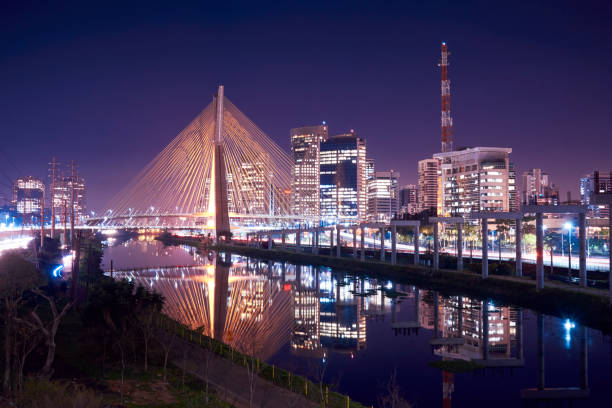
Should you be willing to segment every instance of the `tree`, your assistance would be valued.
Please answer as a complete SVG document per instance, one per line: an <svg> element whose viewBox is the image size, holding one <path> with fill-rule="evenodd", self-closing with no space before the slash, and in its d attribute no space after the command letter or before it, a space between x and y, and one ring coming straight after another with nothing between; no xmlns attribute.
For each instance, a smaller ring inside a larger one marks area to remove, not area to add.
<svg viewBox="0 0 612 408"><path fill-rule="evenodd" d="M15 322L19 308L23 301L23 297L25 292L37 287L42 284L44 280L37 270L34 264L26 260L23 253L15 252L8 252L0 257L0 300L4 309L4 365L3 388L5 393L10 392L11 378L11 358L13 354Z"/></svg>
<svg viewBox="0 0 612 408"><path fill-rule="evenodd" d="M47 301L51 312L51 318L49 322L44 322L39 315L36 308L30 312L29 319L15 319L19 322L41 332L47 346L47 353L45 362L39 373L39 377L50 378L53 372L52 366L55 356L56 347L55 338L60 324L73 303L68 301L59 313L54 297L50 296L36 287L32 291Z"/></svg>
<svg viewBox="0 0 612 408"><path fill-rule="evenodd" d="M382 408L412 408L412 404L411 404L402 397L400 393L400 388L397 382L397 374L395 369L387 383L386 390L386 394L382 395L379 399L379 406Z"/></svg>
<svg viewBox="0 0 612 408"><path fill-rule="evenodd" d="M132 311L132 320L139 329L142 335L144 346L144 371L148 372L148 356L149 346L155 331L155 319L161 311L161 308L163 304L163 298L157 293L146 290L142 286L138 286L134 295L135 299L135 307Z"/></svg>

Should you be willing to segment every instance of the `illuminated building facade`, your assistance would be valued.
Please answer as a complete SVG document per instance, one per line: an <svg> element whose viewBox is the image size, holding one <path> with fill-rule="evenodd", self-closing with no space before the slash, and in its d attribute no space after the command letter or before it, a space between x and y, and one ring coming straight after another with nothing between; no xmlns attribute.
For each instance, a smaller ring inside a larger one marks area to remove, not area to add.
<svg viewBox="0 0 612 408"><path fill-rule="evenodd" d="M418 190L416 184L407 184L409 185L402 186L399 191L400 210L400 214L410 214L412 215L418 213Z"/></svg>
<svg viewBox="0 0 612 408"><path fill-rule="evenodd" d="M599 191L596 191L595 182L595 175L598 174L606 175L606 173L597 171L580 178L580 190L581 204L589 206L588 216L595 218L608 218L610 214L609 207L602 205L597 205L593 204L593 194L600 192L604 193L612 191L612 171L610 171L610 177L597 177L600 185Z"/></svg>
<svg viewBox="0 0 612 408"><path fill-rule="evenodd" d="M550 181L549 175L540 169L532 169L522 174L522 204L549 205L559 205L559 190Z"/></svg>
<svg viewBox="0 0 612 408"><path fill-rule="evenodd" d="M13 198L12 203L16 208L17 212L25 217L39 216L42 206L44 206L44 198L45 186L42 180L29 176L28 177L20 178L15 181L13 187Z"/></svg>
<svg viewBox="0 0 612 408"><path fill-rule="evenodd" d="M63 177L56 181L52 194L52 204L55 208L55 212L56 222L62 224L70 222L71 213L72 191L73 183L71 177ZM74 209L75 217L75 226L84 223L86 207L86 195L85 180L82 178L78 178L74 183L74 195L75 205Z"/></svg>
<svg viewBox="0 0 612 408"><path fill-rule="evenodd" d="M509 211L515 207L516 199L516 188L513 168L509 160L512 148L480 147L474 147L450 152L434 154L434 159L440 160L440 179L439 216L460 216L467 217L471 212L486 211Z"/></svg>
<svg viewBox="0 0 612 408"><path fill-rule="evenodd" d="M361 221L365 219L367 202L366 163L366 142L354 133L350 133L331 137L321 144L320 159L320 216L326 223L352 223Z"/></svg>
<svg viewBox="0 0 612 408"><path fill-rule="evenodd" d="M296 128L290 130L292 169L291 200L291 210L293 214L297 214L318 219L320 210L319 202L320 196L320 144L328 139L328 127L324 122L322 125Z"/></svg>
<svg viewBox="0 0 612 408"><path fill-rule="evenodd" d="M397 215L399 211L399 172L392 171L386 171L374 172L374 174L368 181L368 211L367 220L375 222L385 222L387 223Z"/></svg>
<svg viewBox="0 0 612 408"><path fill-rule="evenodd" d="M435 214L437 212L438 202L438 183L440 167L439 161L435 159L426 159L418 162L418 212L429 210Z"/></svg>

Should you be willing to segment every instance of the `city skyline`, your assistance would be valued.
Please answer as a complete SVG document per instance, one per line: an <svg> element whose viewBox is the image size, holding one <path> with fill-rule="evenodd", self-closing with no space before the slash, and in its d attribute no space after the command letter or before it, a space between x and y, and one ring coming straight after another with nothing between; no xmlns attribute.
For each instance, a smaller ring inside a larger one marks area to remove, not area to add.
<svg viewBox="0 0 612 408"><path fill-rule="evenodd" d="M327 122L333 135L353 129L368 141L368 156L403 174L400 184L417 183L417 161L440 151L439 42L447 40L450 52L451 106L455 131L455 146L511 146L517 174L537 166L551 175L563 198L568 190L577 198L580 178L596 169L608 169L607 153L612 147L612 138L605 138L610 56L599 51L612 32L604 23L611 12L604 4L593 4L592 10L560 7L556 11L536 5L506 9L472 6L463 8L427 6L407 8L392 3L387 9L363 5L330 7L327 13L315 13L316 7L289 5L277 10L243 8L237 15L224 8L197 10L186 8L169 11L160 7L144 13L134 8L124 10L125 17L117 17L116 9L88 10L74 6L71 10L47 9L35 14L27 3L4 11L1 65L4 69L1 132L9 137L1 152L16 164L22 175L4 162L2 170L13 178L29 175L45 177L51 156L65 162L77 158L82 176L88 180L90 208L99 210L207 104L217 84L224 82L237 105L288 153L290 128ZM310 19L320 29L298 35L293 27ZM202 41L222 26L228 27L217 41L202 45ZM308 50L320 64L300 64L298 57ZM496 14L498 21L474 23L471 18ZM523 29L517 33L511 31L520 17ZM277 38L276 32L287 32L286 38ZM253 61L247 68L236 61ZM3 195L9 195L3 179ZM219 62L212 69L209 61Z"/></svg>

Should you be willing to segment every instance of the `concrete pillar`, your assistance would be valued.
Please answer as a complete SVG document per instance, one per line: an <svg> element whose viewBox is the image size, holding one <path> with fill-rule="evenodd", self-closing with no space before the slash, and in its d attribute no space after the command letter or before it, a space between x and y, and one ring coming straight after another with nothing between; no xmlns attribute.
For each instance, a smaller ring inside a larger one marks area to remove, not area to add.
<svg viewBox="0 0 612 408"><path fill-rule="evenodd" d="M434 223L434 250L433 269L438 271L439 267L439 226L437 221L435 222Z"/></svg>
<svg viewBox="0 0 612 408"><path fill-rule="evenodd" d="M360 246L360 257L361 261L365 261L365 229L362 225L361 229ZM611 292L611 300L612 298L612 285L610 290Z"/></svg>
<svg viewBox="0 0 612 408"><path fill-rule="evenodd" d="M517 325L517 332L516 336L517 346L517 355L519 360L523 360L524 356L524 344L523 340L524 338L523 334L524 330L523 325L523 312L521 308L517 313L518 318Z"/></svg>
<svg viewBox="0 0 612 408"><path fill-rule="evenodd" d="M518 218L515 223L516 232L515 235L515 249L516 253L515 258L516 265L515 268L515 272L516 276L522 276L522 219Z"/></svg>
<svg viewBox="0 0 612 408"><path fill-rule="evenodd" d="M414 240L413 238L414 244L414 256L413 261L414 259L414 264L417 265L419 264L419 242L420 226L416 226L414 229Z"/></svg>
<svg viewBox="0 0 612 408"><path fill-rule="evenodd" d="M298 229L296 233L296 250L297 252L301 252L301 240L302 230L300 229Z"/></svg>
<svg viewBox="0 0 612 408"><path fill-rule="evenodd" d="M462 228L463 230L463 224L458 222L457 227L457 268L458 272L463 270L463 233Z"/></svg>
<svg viewBox="0 0 612 408"><path fill-rule="evenodd" d="M319 251L319 229L317 228L316 227L313 231L314 236L313 253L316 255L318 255Z"/></svg>
<svg viewBox="0 0 612 408"><path fill-rule="evenodd" d="M543 248L543 237L544 233L543 226L543 215L540 211L540 213L536 213L536 287L538 291L544 288L544 270L543 255L544 257Z"/></svg>
<svg viewBox="0 0 612 408"><path fill-rule="evenodd" d="M380 246L381 244L380 253L380 259L381 261L385 261L385 246L384 248L385 242L385 229L386 228L382 227L378 230L380 230Z"/></svg>
<svg viewBox="0 0 612 408"><path fill-rule="evenodd" d="M286 231L284 230L282 230L281 235L281 244L284 250L285 248L286 250L286 244L285 246L286 238Z"/></svg>
<svg viewBox="0 0 612 408"><path fill-rule="evenodd" d="M272 249L272 245L273 239L272 240L273 235L271 232L268 236L268 249L270 250Z"/></svg>
<svg viewBox="0 0 612 408"><path fill-rule="evenodd" d="M488 219L484 218L481 220L482 234L482 278L484 279L488 278Z"/></svg>
<svg viewBox="0 0 612 408"><path fill-rule="evenodd" d="M396 232L397 228L395 224L391 224L391 244L392 242L391 249L391 262L394 266L397 262L396 243Z"/></svg>
<svg viewBox="0 0 612 408"><path fill-rule="evenodd" d="M336 225L337 240L336 255L337 257L341 257L341 237L340 230L341 232L340 225Z"/></svg>
<svg viewBox="0 0 612 408"><path fill-rule="evenodd" d="M586 287L587 285L586 255L586 213L580 213L579 216L579 274L580 286Z"/></svg>
<svg viewBox="0 0 612 408"><path fill-rule="evenodd" d="M356 258L357 256L357 248L356 231L356 227L354 227L352 228L353 238L353 258Z"/></svg>
<svg viewBox="0 0 612 408"><path fill-rule="evenodd" d="M334 228L332 227L330 227L330 250L329 255L331 256L333 255L334 239Z"/></svg>

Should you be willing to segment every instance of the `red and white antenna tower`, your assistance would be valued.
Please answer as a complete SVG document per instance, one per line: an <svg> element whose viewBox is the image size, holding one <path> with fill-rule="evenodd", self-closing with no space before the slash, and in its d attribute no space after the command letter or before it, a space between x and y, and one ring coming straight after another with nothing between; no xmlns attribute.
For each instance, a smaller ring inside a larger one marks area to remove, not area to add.
<svg viewBox="0 0 612 408"><path fill-rule="evenodd" d="M438 65L441 69L441 138L442 152L446 152L453 151L453 129L452 118L450 114L450 81L448 78L448 55L449 55L446 43L442 41L441 48L441 59Z"/></svg>

